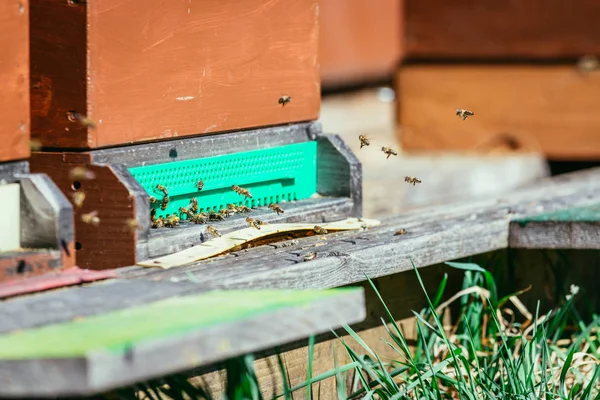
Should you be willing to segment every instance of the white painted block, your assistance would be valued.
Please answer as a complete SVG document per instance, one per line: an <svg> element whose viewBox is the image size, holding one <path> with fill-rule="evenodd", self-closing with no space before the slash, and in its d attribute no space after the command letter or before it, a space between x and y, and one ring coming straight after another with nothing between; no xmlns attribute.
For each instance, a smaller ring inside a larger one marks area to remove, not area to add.
<svg viewBox="0 0 600 400"><path fill-rule="evenodd" d="M20 186L17 182L16 183L0 185L0 205L2 212L2 217L0 217L0 252L12 251L20 248Z"/></svg>

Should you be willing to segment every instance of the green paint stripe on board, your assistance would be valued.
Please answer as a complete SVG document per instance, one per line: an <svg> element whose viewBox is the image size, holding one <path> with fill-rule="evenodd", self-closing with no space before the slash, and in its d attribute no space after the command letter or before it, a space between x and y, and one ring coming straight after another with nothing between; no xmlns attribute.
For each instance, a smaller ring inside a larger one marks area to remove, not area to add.
<svg viewBox="0 0 600 400"><path fill-rule="evenodd" d="M261 314L268 313L288 307L305 307L313 302L361 289L351 288L323 290L264 290L220 291L210 292L198 295L173 298L134 308L121 310L68 322L4 334L0 336L0 360L32 359L41 358L64 358L80 356L95 350L108 350L118 352L123 352L132 345L138 342L189 333L207 327L238 320L245 320Z"/></svg>
<svg viewBox="0 0 600 400"><path fill-rule="evenodd" d="M515 222L525 225L530 222L600 222L600 203L589 206L565 209L551 212L538 214L533 216L517 219Z"/></svg>

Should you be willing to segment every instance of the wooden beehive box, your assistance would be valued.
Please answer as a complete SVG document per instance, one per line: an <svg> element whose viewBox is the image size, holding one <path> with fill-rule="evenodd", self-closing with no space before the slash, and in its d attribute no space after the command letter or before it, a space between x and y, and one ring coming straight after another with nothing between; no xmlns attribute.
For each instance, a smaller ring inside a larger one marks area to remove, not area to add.
<svg viewBox="0 0 600 400"><path fill-rule="evenodd" d="M29 156L29 103L28 40L29 36L28 19L28 4L27 0L16 1L0 0L0 80L2 87L0 94L0 162L24 159Z"/></svg>
<svg viewBox="0 0 600 400"><path fill-rule="evenodd" d="M320 84L317 48L318 34L318 0L250 0L241 2L233 0L200 2L190 1L167 2L162 0L85 2L60 0L31 0L31 80L32 136L48 148L88 149L317 119L320 105ZM94 121L95 129L68 118L68 111L74 111ZM284 107L278 101L283 95L292 96L292 101Z"/></svg>
<svg viewBox="0 0 600 400"><path fill-rule="evenodd" d="M591 62L584 69L579 62L584 56L600 56L600 3L590 0L579 0L568 3L557 1L502 2L459 0L453 2L406 0L404 9L405 23L404 40L406 63L397 71L398 113L398 131L403 148L410 151L425 150L447 150L486 151L497 147L538 151L555 160L591 160L600 158L600 137L597 133L600 126L600 116L595 112L600 94L600 74ZM474 111L475 116L463 121L454 114L456 107Z"/></svg>

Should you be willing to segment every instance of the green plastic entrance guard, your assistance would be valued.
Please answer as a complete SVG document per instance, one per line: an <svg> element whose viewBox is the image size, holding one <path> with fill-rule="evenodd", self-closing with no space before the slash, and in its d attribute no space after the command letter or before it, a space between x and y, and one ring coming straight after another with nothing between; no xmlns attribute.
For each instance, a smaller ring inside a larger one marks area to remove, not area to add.
<svg viewBox="0 0 600 400"><path fill-rule="evenodd" d="M278 202L305 199L316 193L317 181L317 168L316 164L317 144L314 140L302 143L211 157L129 168L129 171L150 196L156 197L158 202L151 206L157 209L157 216L175 213L179 214L179 208L189 206L192 197L198 198L199 211L220 210L230 203L258 207ZM165 211L160 209L160 203L164 194L155 187L160 184L167 188L169 195L169 204ZM252 195L252 199L247 199L231 190L232 184L248 189ZM200 179L204 182L203 190L198 190L197 184Z"/></svg>

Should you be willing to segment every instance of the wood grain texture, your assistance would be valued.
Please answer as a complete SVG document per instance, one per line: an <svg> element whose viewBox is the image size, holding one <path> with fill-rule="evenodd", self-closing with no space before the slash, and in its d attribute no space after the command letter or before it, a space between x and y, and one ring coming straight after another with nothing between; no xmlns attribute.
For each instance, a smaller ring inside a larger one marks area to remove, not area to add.
<svg viewBox="0 0 600 400"><path fill-rule="evenodd" d="M402 0L382 0L375 2L367 0L321 0L320 5L320 21L319 50L322 84L324 88L328 88L352 84L359 84L369 80L380 79L392 76L401 56L402 32Z"/></svg>
<svg viewBox="0 0 600 400"><path fill-rule="evenodd" d="M0 81L2 85L0 92L0 144L0 162L23 159L29 157L29 140L30 124L29 109L29 13L28 0L21 0L17 1L3 0L0 4Z"/></svg>
<svg viewBox="0 0 600 400"><path fill-rule="evenodd" d="M318 0L302 0L291 3L283 0L222 1L173 3L160 0L123 2L115 0L69 4L59 0L33 0L32 5L32 20L36 25L32 32L32 103L34 119L32 134L48 147L75 148L93 148L172 138L317 119L320 102L320 83L317 45L318 37ZM85 129L76 122L69 122L65 112L73 108L95 121L96 129ZM292 101L284 107L277 102L282 95L291 95Z"/></svg>
<svg viewBox="0 0 600 400"><path fill-rule="evenodd" d="M405 0L404 7L405 29L404 34L406 57L419 59L436 58L454 59L458 58L481 59L524 58L552 59L570 57L580 57L587 54L600 54L600 31L596 28L600 15L600 4L594 0L579 0L568 2L557 0L504 1L456 0L450 2L442 0L427 1L417 0Z"/></svg>
<svg viewBox="0 0 600 400"><path fill-rule="evenodd" d="M0 393L5 396L75 395L92 394L155 377L212 363L245 353L260 350L299 339L350 323L361 321L365 317L363 289L339 289L335 291L299 292L214 292L196 296L171 299L124 311L83 319L60 325L53 325L19 333L0 335L0 342L9 343L12 350L1 355L0 372L2 383ZM154 329L148 329L148 318L165 320L165 324L154 324ZM116 321L127 324L129 329L113 330ZM42 372L48 368L54 371L52 375ZM213 313L193 311L213 309ZM108 331L102 328L103 324L108 326Z"/></svg>
<svg viewBox="0 0 600 400"><path fill-rule="evenodd" d="M135 199L117 177L114 170L109 166L90 165L90 155L86 153L49 153L33 152L30 163L33 172L42 172L51 177L58 187L72 203L75 182L70 179L69 171L76 166L84 166L96 174L96 180L79 181L80 187L87 195L81 209L73 206L74 217L76 248L75 263L82 268L97 269L114 268L114 265L123 265L134 264L136 260L136 250L135 233L128 229L125 221L135 217ZM97 226L84 223L81 219L81 214L97 210L101 223Z"/></svg>
<svg viewBox="0 0 600 400"><path fill-rule="evenodd" d="M510 222L510 246L515 248L542 249L600 249L600 204L595 204L586 207L570 208L553 212L540 214Z"/></svg>
<svg viewBox="0 0 600 400"><path fill-rule="evenodd" d="M600 95L600 73L595 72L583 75L573 66L461 65L402 66L397 75L399 137L406 151L437 150L455 150L487 153L504 148L509 151L541 152L548 158L556 160L591 160L600 158L600 117L597 112L597 99ZM464 121L453 112L457 107L472 110L476 114Z"/></svg>

